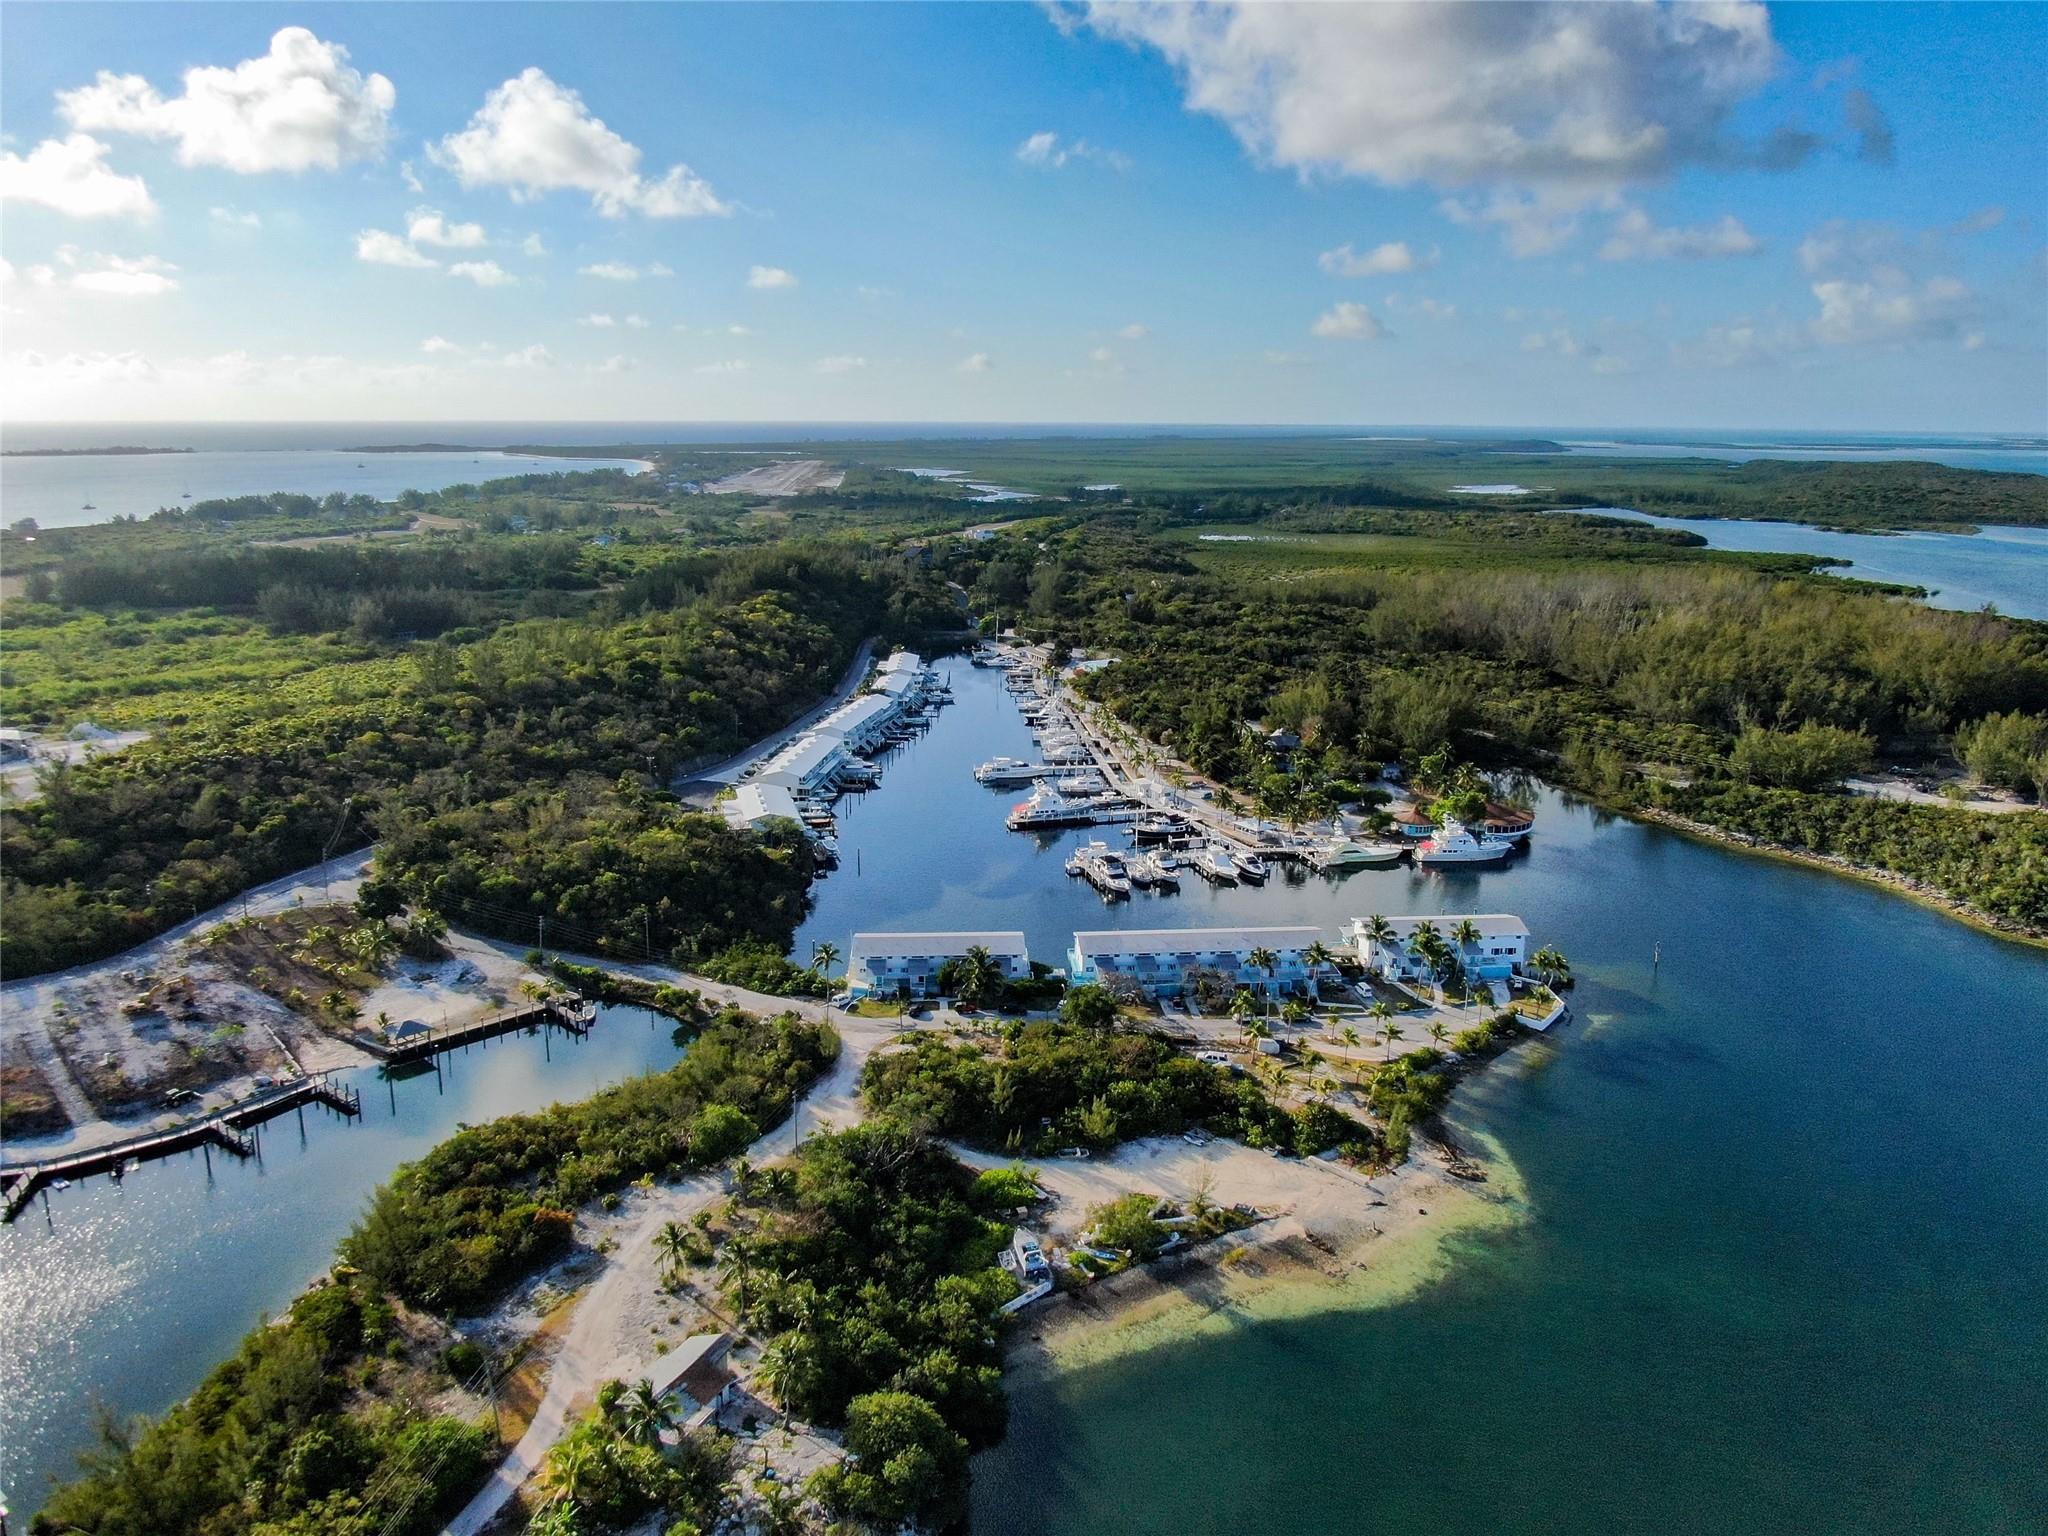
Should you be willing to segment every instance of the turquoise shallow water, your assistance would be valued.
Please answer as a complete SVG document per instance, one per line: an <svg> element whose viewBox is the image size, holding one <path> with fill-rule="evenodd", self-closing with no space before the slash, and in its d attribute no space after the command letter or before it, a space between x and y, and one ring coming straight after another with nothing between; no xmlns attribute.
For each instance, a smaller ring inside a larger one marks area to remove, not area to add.
<svg viewBox="0 0 2048 1536"><path fill-rule="evenodd" d="M1466 1118L1503 1145L1526 1189L1527 1219L1507 1230L1454 1238L1446 1277L1399 1305L1244 1325L1067 1375L1016 1394L1009 1442L976 1463L976 1536L1146 1536L1198 1532L1697 1533L2042 1532L2048 1520L2048 1090L2040 1064L2048 1030L2048 953L1991 938L1873 886L1700 844L1546 793L1529 852L1501 870L1428 877L1400 870L1135 900L1108 908L1058 867L1080 832L1043 840L1004 832L1000 811L1020 794L975 789L971 764L1030 745L992 674L953 665L958 701L933 732L888 760L881 789L842 804L843 867L824 882L798 946L865 928L1024 928L1036 957L1055 960L1074 927L1316 922L1328 931L1369 912L1515 911L1575 961L1577 1019L1518 1068L1484 1075L1463 1098Z"/></svg>

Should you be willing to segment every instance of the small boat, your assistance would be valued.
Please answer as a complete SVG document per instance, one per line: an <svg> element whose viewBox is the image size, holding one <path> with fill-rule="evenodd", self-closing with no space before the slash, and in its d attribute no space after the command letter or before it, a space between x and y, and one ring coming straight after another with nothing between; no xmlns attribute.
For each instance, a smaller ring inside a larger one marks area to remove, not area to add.
<svg viewBox="0 0 2048 1536"><path fill-rule="evenodd" d="M1092 771L1086 771L1058 778L1055 782L1057 788L1063 793L1074 795L1099 794L1106 792L1107 785L1099 773Z"/></svg>
<svg viewBox="0 0 2048 1536"><path fill-rule="evenodd" d="M1200 851L1194 859L1193 868L1203 878L1217 884L1235 884L1238 876L1238 868L1230 853L1220 845L1210 844Z"/></svg>
<svg viewBox="0 0 2048 1536"><path fill-rule="evenodd" d="M94 504L88 502L82 505L81 510L86 510L88 511L97 510Z"/></svg>
<svg viewBox="0 0 2048 1536"><path fill-rule="evenodd" d="M1415 851L1415 862L1422 867L1435 867L1458 864L1490 864L1502 861L1512 852L1514 844L1504 839L1487 836L1475 837L1464 824L1448 819L1437 835L1421 843Z"/></svg>
<svg viewBox="0 0 2048 1536"><path fill-rule="evenodd" d="M1037 766L1015 757L998 756L978 766L974 771L976 781L985 785L1011 786L1029 783L1040 776Z"/></svg>
<svg viewBox="0 0 2048 1536"><path fill-rule="evenodd" d="M58 1177L51 1181L49 1186L52 1190L61 1191L71 1188L71 1182L68 1178Z"/></svg>
<svg viewBox="0 0 2048 1536"><path fill-rule="evenodd" d="M1250 852L1242 852L1233 855L1239 879L1249 884L1262 885L1267 880L1269 873L1268 867L1260 857Z"/></svg>
<svg viewBox="0 0 2048 1536"><path fill-rule="evenodd" d="M188 500L192 499L192 493L187 492L181 494L181 499Z"/></svg>

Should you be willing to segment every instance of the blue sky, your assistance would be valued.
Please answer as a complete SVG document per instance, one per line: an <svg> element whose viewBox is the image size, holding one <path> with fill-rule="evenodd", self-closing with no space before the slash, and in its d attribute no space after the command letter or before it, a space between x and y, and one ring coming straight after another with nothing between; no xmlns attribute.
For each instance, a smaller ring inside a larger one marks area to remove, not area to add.
<svg viewBox="0 0 2048 1536"><path fill-rule="evenodd" d="M2032 6L1094 6L11 5L0 20L2 400L13 419L500 418L1410 423L2048 431L2048 9Z"/></svg>

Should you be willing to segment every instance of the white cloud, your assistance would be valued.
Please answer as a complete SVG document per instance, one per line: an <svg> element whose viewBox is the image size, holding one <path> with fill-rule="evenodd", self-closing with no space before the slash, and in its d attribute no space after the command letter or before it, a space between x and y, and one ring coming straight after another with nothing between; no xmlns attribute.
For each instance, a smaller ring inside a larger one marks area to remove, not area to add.
<svg viewBox="0 0 2048 1536"><path fill-rule="evenodd" d="M595 365L591 371L602 374L617 374L630 370L633 365L633 359L623 354L616 354L605 359L602 363Z"/></svg>
<svg viewBox="0 0 2048 1536"><path fill-rule="evenodd" d="M728 334L739 337L743 337L753 334L752 328L745 325L736 323L730 325L726 328Z"/></svg>
<svg viewBox="0 0 2048 1536"><path fill-rule="evenodd" d="M1439 254L1433 249L1427 256L1419 256L1406 241L1383 243L1364 253L1355 252L1350 242L1322 253L1317 260L1321 270L1330 275L1352 277L1407 273L1435 264Z"/></svg>
<svg viewBox="0 0 2048 1536"><path fill-rule="evenodd" d="M1728 0L1716 5L1315 5L1098 3L1085 6L1085 22L1106 36L1157 49L1180 73L1189 109L1220 117L1260 159L1303 172L1354 175L1397 186L1425 182L1447 187L1496 182L1612 188L1690 163L1720 164L1788 157L1797 147L1784 141L1756 150L1731 142L1724 129L1731 110L1769 82L1779 59L1768 13L1758 0Z"/></svg>
<svg viewBox="0 0 2048 1536"><path fill-rule="evenodd" d="M1967 333L1962 340L1962 348L1966 351L1977 351L1983 349L1988 341L1985 331L1978 330Z"/></svg>
<svg viewBox="0 0 2048 1536"><path fill-rule="evenodd" d="M528 257L537 258L548 256L549 252L541 236L537 233L529 233L522 242L521 251Z"/></svg>
<svg viewBox="0 0 2048 1536"><path fill-rule="evenodd" d="M1811 285L1821 312L1811 327L1814 338L1824 345L1891 343L1927 337L1954 336L1961 322L1975 313L1974 297L1967 285L1952 277L1934 277L1918 283L1896 270L1877 273L1865 282L1834 278Z"/></svg>
<svg viewBox="0 0 2048 1536"><path fill-rule="evenodd" d="M636 313L625 315L622 323L628 328L645 330L650 326L646 318Z"/></svg>
<svg viewBox="0 0 2048 1536"><path fill-rule="evenodd" d="M644 270L646 276L654 278L668 278L674 276L674 270L664 263L657 261L648 264Z"/></svg>
<svg viewBox="0 0 2048 1536"><path fill-rule="evenodd" d="M508 187L515 200L525 201L556 189L586 192L601 215L617 219L635 212L653 218L720 216L731 213L705 180L680 163L653 181L640 174L641 151L592 115L577 91L559 85L538 68L531 67L493 89L466 128L430 146L430 157L453 172L465 187L492 185Z"/></svg>
<svg viewBox="0 0 2048 1536"><path fill-rule="evenodd" d="M1548 352L1568 358L1576 358L1588 352L1589 348L1570 329L1561 327L1546 333L1529 333L1522 338L1521 349L1527 352Z"/></svg>
<svg viewBox="0 0 2048 1536"><path fill-rule="evenodd" d="M613 262L601 262L578 268L579 275L611 281L626 282L636 281L641 275L639 269L625 263Z"/></svg>
<svg viewBox="0 0 2048 1536"><path fill-rule="evenodd" d="M748 271L747 286L752 289L767 290L794 288L798 285L798 279L788 270L778 267L755 265Z"/></svg>
<svg viewBox="0 0 2048 1536"><path fill-rule="evenodd" d="M425 192L425 186L417 174L410 160L400 162L399 173L402 181L408 190L417 195Z"/></svg>
<svg viewBox="0 0 2048 1536"><path fill-rule="evenodd" d="M488 260L455 262L448 269L451 276L465 278L480 287L493 288L515 285L518 280L514 275L506 271L494 260Z"/></svg>
<svg viewBox="0 0 2048 1536"><path fill-rule="evenodd" d="M356 248L357 259L362 262L414 269L438 268L438 262L418 251L399 235L386 231L367 229L358 233Z"/></svg>
<svg viewBox="0 0 2048 1536"><path fill-rule="evenodd" d="M742 373L747 371L748 364L742 359L732 359L697 365L693 371L705 375L725 375Z"/></svg>
<svg viewBox="0 0 2048 1536"><path fill-rule="evenodd" d="M1807 328L1812 341L1822 346L1881 345L1958 337L1980 317L1980 306L1970 286L1942 268L1947 255L1940 231L1924 231L1912 236L1890 225L1833 220L1819 227L1802 242L1797 253L1820 311Z"/></svg>
<svg viewBox="0 0 2048 1536"><path fill-rule="evenodd" d="M1263 354L1263 359L1269 366L1282 367L1296 367L1307 363L1309 359L1303 354L1277 349L1268 349Z"/></svg>
<svg viewBox="0 0 2048 1536"><path fill-rule="evenodd" d="M165 99L142 77L101 71L92 85L58 93L58 111L75 127L175 141L180 162L188 166L213 165L244 173L325 169L380 156L388 140L396 87L380 73L366 76L347 65L348 50L299 27L285 27L272 37L268 54L231 67L201 66L185 71L183 94Z"/></svg>
<svg viewBox="0 0 2048 1536"><path fill-rule="evenodd" d="M869 366L866 357L854 355L835 355L820 358L814 366L817 372L825 374L838 374L861 370Z"/></svg>
<svg viewBox="0 0 2048 1536"><path fill-rule="evenodd" d="M109 146L86 134L76 132L63 139L44 139L25 157L10 151L0 155L0 200L37 204L73 218L150 217L158 210L142 178L117 174L106 163Z"/></svg>
<svg viewBox="0 0 2048 1536"><path fill-rule="evenodd" d="M2004 222L2008 211L2001 205L1992 205L1976 211L1960 220L1951 227L1951 232L1958 235L1981 233L1996 228Z"/></svg>
<svg viewBox="0 0 2048 1536"><path fill-rule="evenodd" d="M1427 296L1411 299L1389 293L1384 300L1384 307L1391 313L1403 312L1420 314L1432 320L1448 320L1459 314L1456 304L1442 301Z"/></svg>
<svg viewBox="0 0 2048 1536"><path fill-rule="evenodd" d="M1592 372L1602 375L1618 375L1636 372L1636 365L1633 361L1611 354L1603 354L1596 357L1592 364Z"/></svg>
<svg viewBox="0 0 2048 1536"><path fill-rule="evenodd" d="M127 297L152 297L175 291L180 287L173 275L178 269L173 265L153 256L131 259L105 255L90 257L91 264L75 272L69 280L69 286L83 291Z"/></svg>
<svg viewBox="0 0 2048 1536"><path fill-rule="evenodd" d="M1061 168L1074 161L1094 161L1120 172L1130 169L1130 158L1122 152L1094 144L1084 138L1063 142L1057 133L1042 131L1030 135L1020 143L1016 151L1016 158L1024 164L1051 169Z"/></svg>
<svg viewBox="0 0 2048 1536"><path fill-rule="evenodd" d="M438 335L433 335L422 341L420 351L429 354L435 354L459 351L458 345Z"/></svg>
<svg viewBox="0 0 2048 1536"><path fill-rule="evenodd" d="M1482 198L1448 198L1439 203L1437 210L1452 222L1465 227L1494 226L1501 231L1511 253L1519 259L1550 254L1560 249L1576 235L1581 215L1590 205L1615 203L1616 194L1580 188L1543 187L1528 193L1498 188Z"/></svg>
<svg viewBox="0 0 2048 1536"><path fill-rule="evenodd" d="M1113 351L1105 346L1098 346L1090 351L1088 355L1090 361L1102 369L1119 369L1118 361Z"/></svg>
<svg viewBox="0 0 2048 1536"><path fill-rule="evenodd" d="M554 366L554 355L545 345L537 343L506 354L501 360L501 365L508 368L523 369L534 369Z"/></svg>
<svg viewBox="0 0 2048 1536"><path fill-rule="evenodd" d="M209 209L209 217L214 223L231 228L259 229L262 224L261 215L255 212L242 212L230 207L215 206Z"/></svg>
<svg viewBox="0 0 2048 1536"><path fill-rule="evenodd" d="M956 366L956 371L963 373L976 374L989 372L993 366L991 356L985 352L975 352L962 359Z"/></svg>
<svg viewBox="0 0 2048 1536"><path fill-rule="evenodd" d="M610 313L596 312L581 317L578 323L590 327L605 329L613 328L617 322Z"/></svg>
<svg viewBox="0 0 2048 1536"><path fill-rule="evenodd" d="M1141 323L1134 322L1121 327L1116 334L1122 339L1129 341L1136 341L1144 339L1150 334L1149 327Z"/></svg>
<svg viewBox="0 0 2048 1536"><path fill-rule="evenodd" d="M1341 301L1318 317L1311 326L1311 334L1328 339L1373 340L1386 335L1384 328L1366 305L1353 301Z"/></svg>
<svg viewBox="0 0 2048 1536"><path fill-rule="evenodd" d="M429 245L450 248L474 248L484 246L487 237L483 225L474 222L450 224L438 209L415 209L409 216L407 237L414 245Z"/></svg>
<svg viewBox="0 0 2048 1536"><path fill-rule="evenodd" d="M1762 249L1761 243L1734 215L1725 215L1713 224L1689 227L1656 225L1650 216L1640 208L1630 208L1621 215L1598 255L1605 261L1724 258L1752 255Z"/></svg>

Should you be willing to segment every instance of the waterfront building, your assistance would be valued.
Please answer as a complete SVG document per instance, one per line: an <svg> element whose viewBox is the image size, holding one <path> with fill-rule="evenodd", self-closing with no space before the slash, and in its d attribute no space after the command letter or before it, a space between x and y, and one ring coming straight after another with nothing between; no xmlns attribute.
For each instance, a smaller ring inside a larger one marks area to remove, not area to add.
<svg viewBox="0 0 2048 1536"><path fill-rule="evenodd" d="M1306 951L1321 941L1321 931L1307 926L1235 928L1077 931L1069 955L1069 978L1074 985L1126 980L1155 996L1183 991L1201 974L1220 974L1235 984L1272 991L1303 991L1311 983ZM1249 956L1262 948L1276 956L1272 971L1253 965Z"/></svg>
<svg viewBox="0 0 2048 1536"><path fill-rule="evenodd" d="M784 747L772 757L754 781L764 786L779 785L795 796L830 797L837 789L841 773L847 762L845 745L840 738L813 732L800 737Z"/></svg>
<svg viewBox="0 0 2048 1536"><path fill-rule="evenodd" d="M846 974L847 988L857 996L935 996L939 989L939 972L950 961L963 958L971 948L986 949L1006 980L1027 980L1032 974L1025 936L1019 931L959 932L856 932L851 942Z"/></svg>
<svg viewBox="0 0 2048 1536"><path fill-rule="evenodd" d="M881 694L863 694L839 706L818 723L813 734L839 737L849 752L864 753L878 749L886 743L888 729L902 712L899 700Z"/></svg>
<svg viewBox="0 0 2048 1536"><path fill-rule="evenodd" d="M740 786L735 793L733 803L733 818L751 831L770 818L782 818L802 822L802 811L791 792L782 784L747 783Z"/></svg>
<svg viewBox="0 0 2048 1536"><path fill-rule="evenodd" d="M1531 934L1522 918L1511 914L1435 914L1398 916L1386 919L1392 934L1382 942L1369 937L1365 920L1355 920L1344 929L1360 963L1368 970L1397 981L1430 981L1430 966L1408 947L1419 926L1430 923L1460 960L1468 974L1487 980L1502 980L1527 962ZM1461 924L1469 921L1480 931L1478 940L1461 946L1454 936Z"/></svg>

